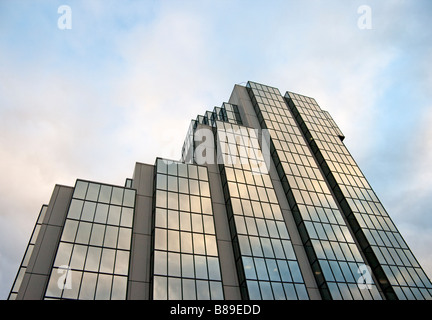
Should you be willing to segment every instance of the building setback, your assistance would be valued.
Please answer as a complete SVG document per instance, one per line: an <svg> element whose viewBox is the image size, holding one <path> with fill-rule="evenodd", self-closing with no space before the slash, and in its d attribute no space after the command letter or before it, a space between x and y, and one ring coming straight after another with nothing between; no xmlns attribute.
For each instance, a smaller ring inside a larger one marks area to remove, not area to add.
<svg viewBox="0 0 432 320"><path fill-rule="evenodd" d="M419 300L432 299L432 284L407 245L344 144L344 136L328 112L322 110L313 98L289 92L282 96L278 89L249 81L246 86L235 85L229 101L191 121L179 161L157 158L154 164L136 163L132 178L126 180L124 187L77 179L74 187L56 185L48 205L43 205L8 299L38 299L195 300L269 299L308 300Z"/></svg>

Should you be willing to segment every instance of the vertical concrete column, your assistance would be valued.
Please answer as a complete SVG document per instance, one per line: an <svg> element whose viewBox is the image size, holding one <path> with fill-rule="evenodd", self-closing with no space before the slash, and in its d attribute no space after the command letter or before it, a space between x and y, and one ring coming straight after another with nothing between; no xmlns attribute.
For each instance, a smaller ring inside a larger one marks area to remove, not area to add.
<svg viewBox="0 0 432 320"><path fill-rule="evenodd" d="M152 240L151 236L152 220L152 215L154 176L154 166L137 162L134 170L132 188L137 190L132 236L131 256L129 274L127 300L146 300L150 299L150 286L151 276L150 272L151 246Z"/></svg>
<svg viewBox="0 0 432 320"><path fill-rule="evenodd" d="M241 296L235 262L234 254L226 209L219 169L217 164L207 164L208 169L214 218L218 249L224 293L224 298L227 300L240 300Z"/></svg>
<svg viewBox="0 0 432 320"><path fill-rule="evenodd" d="M71 200L74 188L65 186L56 185L52 194L45 217L42 223L38 237L36 240L34 249L29 261L20 289L17 296L17 300L43 300L45 292L51 272L52 267L56 254L65 221Z"/></svg>

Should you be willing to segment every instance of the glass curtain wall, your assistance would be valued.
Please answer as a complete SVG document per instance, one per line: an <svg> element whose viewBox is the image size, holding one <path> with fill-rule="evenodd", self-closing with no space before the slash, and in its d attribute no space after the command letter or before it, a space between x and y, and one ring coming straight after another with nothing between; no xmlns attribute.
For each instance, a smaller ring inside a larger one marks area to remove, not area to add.
<svg viewBox="0 0 432 320"><path fill-rule="evenodd" d="M122 300L126 299L130 254L132 229L136 191L131 189L86 181L77 180L62 234L44 299L114 300Z"/></svg>
<svg viewBox="0 0 432 320"><path fill-rule="evenodd" d="M381 299L375 283L370 278L366 291L359 281L359 272L367 266L328 187L310 150L296 122L278 89L248 81L247 90L262 127L269 131L271 142L271 150L273 158L303 242L323 299Z"/></svg>
<svg viewBox="0 0 432 320"><path fill-rule="evenodd" d="M238 274L243 299L288 299L292 300L303 299L309 299L303 279L271 180L260 148L256 131L236 124L217 121L217 144L219 152L218 160L226 203Z"/></svg>
<svg viewBox="0 0 432 320"><path fill-rule="evenodd" d="M221 277L213 214L207 167L183 163L157 158L156 165L154 208L154 213L152 266L153 270L152 298L156 300L220 300L224 298Z"/></svg>
<svg viewBox="0 0 432 320"><path fill-rule="evenodd" d="M303 131L345 214L363 250L387 297L394 300L395 296L399 299L432 299L432 285L385 210L359 168L342 141L343 135L328 112L322 110L312 98L290 92L286 92L285 98Z"/></svg>

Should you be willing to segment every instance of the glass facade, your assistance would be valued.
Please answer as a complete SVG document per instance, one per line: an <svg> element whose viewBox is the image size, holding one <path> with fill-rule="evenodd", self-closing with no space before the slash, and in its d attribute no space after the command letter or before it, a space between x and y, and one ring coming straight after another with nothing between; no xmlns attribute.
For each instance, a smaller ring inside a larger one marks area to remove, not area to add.
<svg viewBox="0 0 432 320"><path fill-rule="evenodd" d="M45 295L45 299L111 300L126 299L131 244L131 240L136 190L79 180L76 184L68 212Z"/></svg>
<svg viewBox="0 0 432 320"><path fill-rule="evenodd" d="M308 141L339 202L342 209L363 250L387 297L392 298L396 294L398 299L430 299L432 295L432 285L410 250L354 160L342 141L343 135L336 125L328 112L323 112L314 99L287 91L284 97L294 114Z"/></svg>
<svg viewBox="0 0 432 320"><path fill-rule="evenodd" d="M274 161L305 247L322 296L326 299L382 299L372 279L368 290L360 290L358 282L358 272L366 263L362 256L338 207L307 143L278 89L250 82L247 86L250 97L262 127L268 130L271 140L271 150Z"/></svg>
<svg viewBox="0 0 432 320"><path fill-rule="evenodd" d="M152 259L153 263L152 298L156 300L220 300L224 298L222 284L217 243L216 238L207 167L161 159L157 159L156 165L154 207L153 250Z"/></svg>
<svg viewBox="0 0 432 320"><path fill-rule="evenodd" d="M303 279L271 180L258 141L257 131L249 128L226 122L217 122L217 134L218 146L221 153L219 163L224 194L226 202L241 292L243 299L259 300L286 299L294 300L301 299L309 299Z"/></svg>

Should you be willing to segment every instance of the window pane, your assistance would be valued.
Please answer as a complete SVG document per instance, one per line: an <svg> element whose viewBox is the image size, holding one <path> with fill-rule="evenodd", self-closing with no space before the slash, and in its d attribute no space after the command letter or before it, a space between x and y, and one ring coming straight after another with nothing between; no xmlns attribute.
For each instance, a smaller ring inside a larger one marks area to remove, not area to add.
<svg viewBox="0 0 432 320"><path fill-rule="evenodd" d="M160 173L167 173L167 162L162 159L158 159L157 162L157 172Z"/></svg>
<svg viewBox="0 0 432 320"><path fill-rule="evenodd" d="M222 283L220 282L211 281L210 284L210 289L211 299L214 300L222 300L224 299L223 294Z"/></svg>
<svg viewBox="0 0 432 320"><path fill-rule="evenodd" d="M155 251L154 254L154 273L160 275L167 275L167 253L165 252L159 251Z"/></svg>
<svg viewBox="0 0 432 320"><path fill-rule="evenodd" d="M209 275L209 279L214 280L221 280L220 270L219 265L219 259L215 257L207 257L208 269Z"/></svg>
<svg viewBox="0 0 432 320"><path fill-rule="evenodd" d="M207 255L216 256L217 256L218 252L217 251L216 237L211 235L206 235L205 238L206 243Z"/></svg>
<svg viewBox="0 0 432 320"><path fill-rule="evenodd" d="M254 256L263 256L263 254L260 242L258 237L249 237L250 242L252 250Z"/></svg>
<svg viewBox="0 0 432 320"><path fill-rule="evenodd" d="M97 278L97 274L93 273L89 273L85 272L84 274L83 272L83 276L79 297L79 299L84 300L93 300L94 298L96 286Z"/></svg>
<svg viewBox="0 0 432 320"><path fill-rule="evenodd" d="M168 255L168 274L171 276L181 276L180 263L180 254L176 253L173 253L169 252Z"/></svg>
<svg viewBox="0 0 432 320"><path fill-rule="evenodd" d="M112 187L104 185L101 185L101 187L99 197L99 202L109 203L110 201L112 189Z"/></svg>
<svg viewBox="0 0 432 320"><path fill-rule="evenodd" d="M178 193L169 192L167 193L168 199L168 209L178 210L179 209L178 198Z"/></svg>
<svg viewBox="0 0 432 320"><path fill-rule="evenodd" d="M167 250L167 231L163 229L156 228L155 231L155 249Z"/></svg>
<svg viewBox="0 0 432 320"><path fill-rule="evenodd" d="M79 245L74 245L70 266L73 269L80 269L82 270L84 266L84 261L86 254L87 250L87 246Z"/></svg>
<svg viewBox="0 0 432 320"><path fill-rule="evenodd" d="M117 250L114 273L122 275L128 275L129 263L129 252L127 251Z"/></svg>
<svg viewBox="0 0 432 320"><path fill-rule="evenodd" d="M178 175L182 177L186 177L188 176L187 165L182 163L178 163Z"/></svg>
<svg viewBox="0 0 432 320"><path fill-rule="evenodd" d="M181 280L177 278L168 278L168 299L171 300L181 300L182 297L181 292Z"/></svg>
<svg viewBox="0 0 432 320"><path fill-rule="evenodd" d="M70 286L67 290L65 285L65 290L63 290L63 298L72 299L77 299L81 281L82 273L82 272L71 270L69 270L66 278L69 278L70 282Z"/></svg>
<svg viewBox="0 0 432 320"><path fill-rule="evenodd" d="M283 283L283 287L285 292L286 299L289 300L297 300L297 297L295 289L293 284Z"/></svg>
<svg viewBox="0 0 432 320"><path fill-rule="evenodd" d="M99 274L98 277L95 300L106 300L110 299L111 293L112 280L112 276L111 275Z"/></svg>
<svg viewBox="0 0 432 320"><path fill-rule="evenodd" d="M285 259L285 256L281 241L278 239L271 239L270 238L271 242L275 255L275 257L281 259Z"/></svg>
<svg viewBox="0 0 432 320"><path fill-rule="evenodd" d="M177 163L173 161L169 161L167 164L167 169L168 169L167 173L170 175L177 175Z"/></svg>
<svg viewBox="0 0 432 320"><path fill-rule="evenodd" d="M89 247L86 260L85 269L87 271L92 271L96 272L99 270L99 266L102 249L101 248L93 247Z"/></svg>
<svg viewBox="0 0 432 320"><path fill-rule="evenodd" d="M247 236L243 236L239 235L238 238L240 249L242 255L250 255L252 254L248 238Z"/></svg>
<svg viewBox="0 0 432 320"><path fill-rule="evenodd" d="M277 260L277 263L281 277L282 281L287 282L292 282L292 278L287 264L287 261L283 260Z"/></svg>
<svg viewBox="0 0 432 320"><path fill-rule="evenodd" d="M285 300L285 295L284 290L282 286L282 283L278 282L272 282L271 285L273 292L275 301L276 300Z"/></svg>
<svg viewBox="0 0 432 320"><path fill-rule="evenodd" d="M97 201L99 192L100 186L99 184L90 183L88 188L86 196L86 200Z"/></svg>
<svg viewBox="0 0 432 320"><path fill-rule="evenodd" d="M194 256L195 260L195 268L196 278L207 279L208 279L207 270L207 261L205 256L200 256L196 255Z"/></svg>
<svg viewBox="0 0 432 320"><path fill-rule="evenodd" d="M210 193L209 184L208 182L200 181L199 186L200 184L200 188L201 196L208 197L210 197Z"/></svg>
<svg viewBox="0 0 432 320"><path fill-rule="evenodd" d="M193 255L185 255L183 254L181 258L182 262L182 277L188 277L193 278L195 277L194 268L194 262Z"/></svg>
<svg viewBox="0 0 432 320"><path fill-rule="evenodd" d="M193 165L188 165L189 177L190 178L194 179L198 179L198 176L197 167Z"/></svg>
<svg viewBox="0 0 432 320"><path fill-rule="evenodd" d="M119 249L130 250L131 242L131 229L127 228L120 228L119 231L119 235L117 247Z"/></svg>
<svg viewBox="0 0 432 320"><path fill-rule="evenodd" d="M269 280L267 270L264 259L260 258L254 258L258 279L263 280Z"/></svg>
<svg viewBox="0 0 432 320"><path fill-rule="evenodd" d="M109 206L105 204L102 204L98 203L96 208L95 219L94 217L94 222L101 223L105 224L107 220Z"/></svg>
<svg viewBox="0 0 432 320"><path fill-rule="evenodd" d="M198 166L199 179L202 180L208 181L206 180L208 180L207 169L208 168L204 167Z"/></svg>
<svg viewBox="0 0 432 320"><path fill-rule="evenodd" d="M189 191L188 180L184 178L179 178L179 192L189 194Z"/></svg>
<svg viewBox="0 0 432 320"><path fill-rule="evenodd" d="M82 209L83 205L84 202L81 200L72 199L68 214L68 218L76 219L80 219Z"/></svg>
<svg viewBox="0 0 432 320"><path fill-rule="evenodd" d="M251 257L243 256L242 259L246 279L257 279L256 273L255 270L255 266L252 258Z"/></svg>
<svg viewBox="0 0 432 320"><path fill-rule="evenodd" d="M197 282L196 280L197 290L197 299L200 300L209 300L210 298L209 285L208 281L202 281L198 280Z"/></svg>
<svg viewBox="0 0 432 320"><path fill-rule="evenodd" d="M178 190L177 181L177 177L173 176L168 176L168 182L167 189L170 191L177 192Z"/></svg>
<svg viewBox="0 0 432 320"><path fill-rule="evenodd" d="M213 234L215 233L213 217L211 216L203 215L202 218L203 218L204 226L204 232L208 234Z"/></svg>
<svg viewBox="0 0 432 320"><path fill-rule="evenodd" d="M105 225L97 224L93 224L92 232L91 234L90 241L90 245L102 246L104 237L105 229Z"/></svg>
<svg viewBox="0 0 432 320"><path fill-rule="evenodd" d="M46 296L51 297L61 297L62 291L61 285L59 289L59 280L61 283L61 281L60 277L64 276L62 273L63 270L55 268L52 269L52 274L49 281L46 293Z"/></svg>
<svg viewBox="0 0 432 320"><path fill-rule="evenodd" d="M154 278L153 287L153 298L156 300L166 300L167 298L167 278L165 277L159 277L155 276Z"/></svg>
<svg viewBox="0 0 432 320"><path fill-rule="evenodd" d="M269 282L261 281L260 280L259 284L261 291L263 301L264 300L270 300L274 299L270 283Z"/></svg>
<svg viewBox="0 0 432 320"><path fill-rule="evenodd" d="M267 257L274 257L274 254L271 245L270 239L268 238L261 238L261 242L263 250L264 256Z"/></svg>
<svg viewBox="0 0 432 320"><path fill-rule="evenodd" d="M282 244L285 252L285 254L287 258L292 260L296 260L296 258L294 250L292 245L290 241L286 240L282 240Z"/></svg>
<svg viewBox="0 0 432 320"><path fill-rule="evenodd" d="M104 246L114 248L117 246L118 229L120 228L112 226L107 226L106 229L105 237L104 242Z"/></svg>
<svg viewBox="0 0 432 320"><path fill-rule="evenodd" d="M193 214L191 215L192 221L192 226L193 232L197 232L201 233L203 232L202 215L198 214Z"/></svg>
<svg viewBox="0 0 432 320"><path fill-rule="evenodd" d="M181 230L186 231L191 231L191 217L190 213L182 212L180 212L180 226Z"/></svg>
<svg viewBox="0 0 432 320"><path fill-rule="evenodd" d="M73 197L75 198L84 199L87 191L88 183L86 182L81 181L77 181L76 184Z"/></svg>
<svg viewBox="0 0 432 320"><path fill-rule="evenodd" d="M259 287L257 281L247 281L247 286L249 294L249 298L252 300L259 300L261 299L261 295Z"/></svg>
<svg viewBox="0 0 432 320"><path fill-rule="evenodd" d="M293 278L294 282L303 282L303 279L298 265L297 261L288 261L290 270Z"/></svg>
<svg viewBox="0 0 432 320"><path fill-rule="evenodd" d="M212 214L212 209L211 200L210 198L202 197L201 196L202 213L207 214Z"/></svg>
<svg viewBox="0 0 432 320"><path fill-rule="evenodd" d="M202 234L193 234L194 252L196 254L205 254L204 238Z"/></svg>
<svg viewBox="0 0 432 320"><path fill-rule="evenodd" d="M178 231L168 230L168 250L171 251L178 251L180 250L179 241L179 233Z"/></svg>
<svg viewBox="0 0 432 320"><path fill-rule="evenodd" d="M121 226L128 227L132 227L133 218L133 214L134 210L131 208L127 208L123 207L122 209L121 220Z"/></svg>
<svg viewBox="0 0 432 320"><path fill-rule="evenodd" d="M126 189L125 188L124 193L123 205L129 207L134 207L135 201L135 190Z"/></svg>
<svg viewBox="0 0 432 320"><path fill-rule="evenodd" d="M115 250L103 248L100 268L100 272L111 273L113 273L114 268Z"/></svg>
<svg viewBox="0 0 432 320"><path fill-rule="evenodd" d="M258 231L256 226L255 219L250 217L246 217L244 218L246 223L247 229L249 235L258 235Z"/></svg>
<svg viewBox="0 0 432 320"><path fill-rule="evenodd" d="M78 243L87 244L89 243L91 229L93 224L85 222L80 222L78 228L77 236L75 241Z"/></svg>
<svg viewBox="0 0 432 320"><path fill-rule="evenodd" d="M93 218L95 214L96 203L87 201L85 202L84 202L81 219L84 220L89 221L93 221Z"/></svg>
<svg viewBox="0 0 432 320"><path fill-rule="evenodd" d="M201 213L201 210L200 197L196 196L190 196L191 206L191 211L194 212Z"/></svg>
<svg viewBox="0 0 432 320"><path fill-rule="evenodd" d="M62 237L62 241L65 241L74 242L76 234L78 227L78 221L74 220L67 219L64 227Z"/></svg>
<svg viewBox="0 0 432 320"><path fill-rule="evenodd" d="M123 197L123 193L124 189L123 188L113 187L111 200L111 204L120 205L122 205Z"/></svg>
<svg viewBox="0 0 432 320"><path fill-rule="evenodd" d="M183 291L183 300L194 300L196 299L195 280L187 279L182 279Z"/></svg>
<svg viewBox="0 0 432 320"><path fill-rule="evenodd" d="M114 276L112 288L112 292L111 299L114 300L125 300L126 298L127 281L127 277L118 276Z"/></svg>
<svg viewBox="0 0 432 320"><path fill-rule="evenodd" d="M273 259L265 259L266 264L269 275L271 281L281 281L278 269L278 267L275 260Z"/></svg>
<svg viewBox="0 0 432 320"><path fill-rule="evenodd" d="M54 266L58 266L69 265L69 263L73 246L73 245L68 243L60 242L60 244L57 253L56 259L54 265Z"/></svg>
<svg viewBox="0 0 432 320"><path fill-rule="evenodd" d="M108 220L107 224L119 225L120 220L121 208L122 207L110 205L109 209Z"/></svg>
<svg viewBox="0 0 432 320"><path fill-rule="evenodd" d="M183 211L190 211L189 195L185 194L179 194L179 197L180 205L179 209Z"/></svg>
<svg viewBox="0 0 432 320"><path fill-rule="evenodd" d="M167 210L159 208L156 208L155 213L155 225L156 227L167 228Z"/></svg>
<svg viewBox="0 0 432 320"><path fill-rule="evenodd" d="M179 228L179 215L178 211L168 210L168 228L170 229L174 229L178 230Z"/></svg>
<svg viewBox="0 0 432 320"><path fill-rule="evenodd" d="M181 251L184 253L193 253L192 240L192 234L188 232L181 232Z"/></svg>

